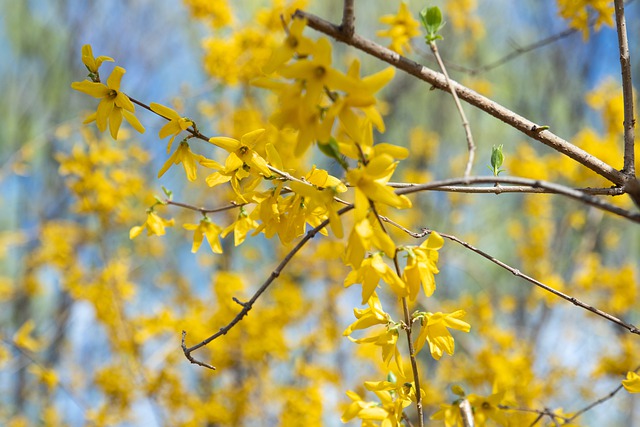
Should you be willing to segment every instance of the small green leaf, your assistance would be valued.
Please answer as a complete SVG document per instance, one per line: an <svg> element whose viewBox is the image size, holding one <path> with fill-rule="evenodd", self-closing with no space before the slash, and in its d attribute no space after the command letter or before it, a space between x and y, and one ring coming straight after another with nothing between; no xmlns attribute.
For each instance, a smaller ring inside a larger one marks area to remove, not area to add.
<svg viewBox="0 0 640 427"><path fill-rule="evenodd" d="M498 176L500 172L504 172L504 170L500 169L504 161L503 145L501 144L497 146L494 145L492 149L491 160L491 165L489 168L495 176Z"/></svg>
<svg viewBox="0 0 640 427"><path fill-rule="evenodd" d="M172 200L173 192L165 187L163 186L162 185L162 189L164 193L168 200Z"/></svg>
<svg viewBox="0 0 640 427"><path fill-rule="evenodd" d="M328 142L323 143L319 142L317 144L320 151L328 157L335 159L345 170L348 169L348 166L339 150L339 145L335 138L331 137Z"/></svg>
<svg viewBox="0 0 640 427"><path fill-rule="evenodd" d="M424 27L427 32L425 38L428 44L443 37L437 33L444 27L445 23L443 20L442 13L438 7L434 6L435 7L425 7L420 13L420 18Z"/></svg>

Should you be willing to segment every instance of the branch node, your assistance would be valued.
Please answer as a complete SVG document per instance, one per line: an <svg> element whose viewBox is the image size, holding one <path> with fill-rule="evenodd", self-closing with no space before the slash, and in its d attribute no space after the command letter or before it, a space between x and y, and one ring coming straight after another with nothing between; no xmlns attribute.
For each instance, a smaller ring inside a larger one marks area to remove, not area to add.
<svg viewBox="0 0 640 427"><path fill-rule="evenodd" d="M231 297L233 298L231 299L239 305L246 309L251 307L251 304L248 302L242 302L235 297Z"/></svg>
<svg viewBox="0 0 640 427"><path fill-rule="evenodd" d="M186 338L186 331L183 330L182 333L181 343L181 347L185 356L190 363L204 367L215 371L216 369L214 366L198 360L194 358L191 354L191 352L187 347L185 342Z"/></svg>

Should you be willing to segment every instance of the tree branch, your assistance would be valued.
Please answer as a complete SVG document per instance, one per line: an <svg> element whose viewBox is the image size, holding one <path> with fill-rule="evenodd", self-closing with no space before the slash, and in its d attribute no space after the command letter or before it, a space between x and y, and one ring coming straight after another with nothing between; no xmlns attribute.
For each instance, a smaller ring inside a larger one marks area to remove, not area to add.
<svg viewBox="0 0 640 427"><path fill-rule="evenodd" d="M269 287L280 274L284 268L305 245L310 240L321 230L329 224L329 219L326 219L316 227L308 231L305 235L287 255L282 260L260 287L248 301L240 304L243 307L233 320L223 327L217 332L199 343L188 348L185 343L186 335L185 331L182 332L182 347L185 357L192 363L207 367L211 369L215 369L214 367L198 360L192 357L191 353L205 346L220 336L225 335L238 323L246 316L247 316L253 305L259 298ZM349 205L339 210L336 214L341 215L353 209L354 205Z"/></svg>
<svg viewBox="0 0 640 427"><path fill-rule="evenodd" d="M625 175L601 160L545 129L541 130L537 124L521 116L499 104L452 80L451 85L461 99L486 112L534 139L573 159L616 184L622 186L625 181ZM309 26L314 29L382 60L424 81L441 90L447 91L449 87L443 75L356 34L349 38L345 37L338 26L315 15L297 9L294 15L301 18L306 18Z"/></svg>
<svg viewBox="0 0 640 427"><path fill-rule="evenodd" d="M431 191L451 192L456 193L481 194L494 194L498 195L504 193L517 193L540 194L557 194L556 192L543 188L538 188L527 186L493 186L489 187L475 186L455 186L444 186L431 189ZM595 195L600 195L617 196L625 194L625 190L620 187L598 188L584 187L586 188L573 188L574 190L582 192L586 194ZM386 185L396 188L405 188L416 184L394 182L390 182Z"/></svg>
<svg viewBox="0 0 640 427"><path fill-rule="evenodd" d="M636 223L640 223L640 213L633 213L606 202L599 198L572 188L558 184L539 180L515 177L483 177L458 178L454 178L436 181L424 184L404 184L404 187L396 190L396 194L408 194L421 191L432 190L441 187L457 185L465 185L477 183L494 184L512 184L537 188L542 188L554 193L578 200L584 203L602 210L607 211L626 218Z"/></svg>
<svg viewBox="0 0 640 427"><path fill-rule="evenodd" d="M633 100L633 91L631 71L630 56L623 0L615 0L614 2L620 59L622 79L622 84L624 108L624 163L623 172L631 178L635 178L634 150L635 136L635 122Z"/></svg>
<svg viewBox="0 0 640 427"><path fill-rule="evenodd" d="M441 236L457 243L485 258L510 272L514 275L523 279L575 305L593 313L601 317L626 329L630 332L634 334L640 335L640 330L635 326L625 322L612 315L581 301L576 298L561 292L525 274L501 261L489 254L452 235L447 234L437 231ZM423 229L425 233L433 230Z"/></svg>
<svg viewBox="0 0 640 427"><path fill-rule="evenodd" d="M352 37L355 31L355 21L354 0L344 0L343 12L342 23L340 28L342 33L347 37Z"/></svg>
<svg viewBox="0 0 640 427"><path fill-rule="evenodd" d="M468 150L468 159L464 174L465 178L469 177L471 172L475 155L476 147L473 140L473 137L470 126L459 99L457 94L451 85L451 81L447 72L445 65L442 60L435 42L431 41L429 45L445 78L449 90L452 95L457 110L461 118L467 142Z"/></svg>

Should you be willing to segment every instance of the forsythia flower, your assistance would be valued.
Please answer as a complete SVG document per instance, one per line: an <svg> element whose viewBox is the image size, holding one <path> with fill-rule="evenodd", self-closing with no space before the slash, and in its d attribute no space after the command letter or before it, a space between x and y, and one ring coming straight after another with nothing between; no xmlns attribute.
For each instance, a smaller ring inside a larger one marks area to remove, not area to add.
<svg viewBox="0 0 640 427"><path fill-rule="evenodd" d="M14 335L13 340L14 344L20 348L27 350L31 352L36 352L40 350L43 346L43 342L35 339L31 336L35 328L35 324L33 320L29 320L23 324Z"/></svg>
<svg viewBox="0 0 640 427"><path fill-rule="evenodd" d="M293 57L296 53L301 56L305 56L312 53L314 46L314 42L310 39L301 35L307 23L306 19L293 19L287 36L283 44L274 50L268 62L264 67L263 71L268 74L276 70Z"/></svg>
<svg viewBox="0 0 640 427"><path fill-rule="evenodd" d="M409 296L412 301L417 297L421 284L427 298L432 295L436 287L434 275L438 273L437 263L439 256L437 251L443 246L444 240L438 233L432 232L428 239L422 243L419 247L407 248L408 254L407 264L403 273L403 278L406 283L409 290Z"/></svg>
<svg viewBox="0 0 640 427"><path fill-rule="evenodd" d="M162 218L153 210L149 210L147 213L147 219L145 223L141 226L135 226L131 228L129 235L131 240L141 234L144 229L148 230L147 231L147 235L165 235L165 227L169 227L174 225L174 219L167 220Z"/></svg>
<svg viewBox="0 0 640 427"><path fill-rule="evenodd" d="M353 268L360 268L366 252L373 246L383 251L388 257L393 258L396 251L395 244L388 234L383 231L377 221L373 220L373 225L369 218L365 217L357 222L354 226L349 236L347 246L345 253L345 262Z"/></svg>
<svg viewBox="0 0 640 427"><path fill-rule="evenodd" d="M245 209L241 207L236 221L223 230L222 234L221 232L222 237L226 237L229 233L234 232L234 245L237 246L243 243L246 238L247 233L251 230L257 228L259 224L248 215L244 210Z"/></svg>
<svg viewBox="0 0 640 427"><path fill-rule="evenodd" d="M97 77L99 68L104 61L114 62L113 58L106 56L99 56L98 58L94 58L91 45L87 44L82 47L82 61L86 67L91 73Z"/></svg>
<svg viewBox="0 0 640 427"><path fill-rule="evenodd" d="M420 34L419 29L420 25L418 21L414 19L405 2L402 2L396 15L387 15L383 16L378 20L382 23L390 25L391 29L377 32L378 37L388 37L392 39L389 48L395 52L403 55L405 47L410 52L411 50L410 39Z"/></svg>
<svg viewBox="0 0 640 427"><path fill-rule="evenodd" d="M252 168L255 173L259 172L268 178L272 175L267 163L254 149L255 146L264 133L266 129L257 129L242 136L240 141L227 137L214 137L210 138L209 142L226 150L233 155L237 156L242 162Z"/></svg>
<svg viewBox="0 0 640 427"><path fill-rule="evenodd" d="M170 135L171 135L167 148L167 153L169 153L173 142L176 136L181 132L194 124L190 119L180 116L177 112L170 108L160 104L154 103L150 103L151 110L164 117L170 121L162 127L159 133L159 138L163 139Z"/></svg>
<svg viewBox="0 0 640 427"><path fill-rule="evenodd" d="M219 254L223 252L219 239L219 236L222 230L219 226L215 224L205 217L201 220L199 224L184 224L183 227L188 230L194 230L194 237L191 252L196 253L200 247L205 236L213 252Z"/></svg>
<svg viewBox="0 0 640 427"><path fill-rule="evenodd" d="M406 296L406 285L393 269L386 264L383 259L381 253L377 252L363 261L359 269L351 271L347 276L344 282L344 286L347 287L355 283L362 283L362 304L366 303L372 295L377 287L380 278L389 284L392 290L398 297L402 297Z"/></svg>
<svg viewBox="0 0 640 427"><path fill-rule="evenodd" d="M485 397L474 394L470 394L467 398L473 409L475 421L478 425L485 425L488 419L495 421L499 425L507 425L509 424L504 412L498 407L501 404L506 391L494 392L490 397Z"/></svg>
<svg viewBox="0 0 640 427"><path fill-rule="evenodd" d="M207 18L209 19L213 28L221 28L230 24L233 20L230 6L226 0L218 0L214 1L208 0L183 0L184 4L189 7L193 17L202 19Z"/></svg>
<svg viewBox="0 0 640 427"><path fill-rule="evenodd" d="M389 154L382 154L371 159L366 166L361 166L356 169L352 169L347 172L347 179L350 184L356 187L355 196L355 214L357 221L365 217L369 208L369 200L382 203L397 208L411 208L411 201L405 196L397 195L392 188L385 185L388 181L393 173L397 165Z"/></svg>
<svg viewBox="0 0 640 427"><path fill-rule="evenodd" d="M447 328L457 329L466 332L470 332L470 325L460 319L466 314L464 310L458 310L454 312L447 314L439 312L437 313L427 313L423 312L417 315L421 318L422 324L420 332L416 340L415 347L416 354L424 346L425 342L429 342L430 351L435 360L439 360L445 351L451 356L454 351L455 343L453 338Z"/></svg>
<svg viewBox="0 0 640 427"><path fill-rule="evenodd" d="M354 314L357 320L348 327L343 333L344 337L350 335L353 331L367 328L371 326L390 323L391 320L388 314L383 309L376 293L374 292L369 299L368 304L370 308L362 309L354 308Z"/></svg>
<svg viewBox="0 0 640 427"><path fill-rule="evenodd" d="M635 372L630 371L627 374L626 380L622 380L622 384L626 390L630 393L640 393L640 376Z"/></svg>
<svg viewBox="0 0 640 427"><path fill-rule="evenodd" d="M194 181L197 177L197 167L196 163L203 160L203 156L195 154L191 151L188 143L183 141L176 150L165 163L158 173L158 179L174 164L182 163L184 170L189 181Z"/></svg>
<svg viewBox="0 0 640 427"><path fill-rule="evenodd" d="M356 81L335 69L331 67L332 57L332 51L330 42L325 38L321 38L316 44L312 59L301 60L280 70L280 74L286 78L304 80L306 83L306 99L310 108L315 108L326 88L333 90L339 89L348 92L356 83Z"/></svg>
<svg viewBox="0 0 640 427"><path fill-rule="evenodd" d="M613 17L614 9L611 0L557 0L558 7L560 16L568 20L571 27L579 30L582 32L584 40L588 39L590 23L589 16L589 9L592 9L596 14L596 19L595 28L598 29L604 24L609 26L613 26Z"/></svg>
<svg viewBox="0 0 640 427"><path fill-rule="evenodd" d="M356 417L360 418L363 422L362 426L373 426L376 425L369 422L373 421L382 421L386 419L388 415L388 411L381 407L378 402L366 402L356 393L352 391L347 391L346 395L353 401L346 409L341 417L341 422L346 423Z"/></svg>
<svg viewBox="0 0 640 427"><path fill-rule="evenodd" d="M305 184L301 182L294 181L289 184L290 188L297 194L303 197L304 204L309 206L309 210L313 212L317 212L321 215L327 215L330 221L331 228L335 236L339 238L343 238L343 229L341 220L338 214L338 203L334 200L334 196L340 193L347 191L347 187L337 178L328 174L325 170L314 168L305 176L305 180L310 184ZM365 303L368 298L363 298L363 304Z"/></svg>
<svg viewBox="0 0 640 427"><path fill-rule="evenodd" d="M133 113L135 110L134 106L130 99L120 90L120 84L122 77L126 71L122 67L116 66L108 78L106 84L85 80L81 82L76 82L72 83L71 87L76 90L83 92L95 98L101 99L94 117L92 114L85 122L86 123L95 119L98 129L102 132L106 130L108 124L112 137L116 140L123 116L138 132L144 133L144 128Z"/></svg>

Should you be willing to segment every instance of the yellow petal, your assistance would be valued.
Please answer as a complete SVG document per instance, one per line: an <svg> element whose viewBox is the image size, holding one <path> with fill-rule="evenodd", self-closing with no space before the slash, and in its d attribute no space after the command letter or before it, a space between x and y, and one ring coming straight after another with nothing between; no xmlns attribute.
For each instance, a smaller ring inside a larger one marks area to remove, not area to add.
<svg viewBox="0 0 640 427"><path fill-rule="evenodd" d="M241 143L237 140L232 138L226 137L211 137L209 142L222 148L229 152L233 152L237 150L237 149L241 147Z"/></svg>

